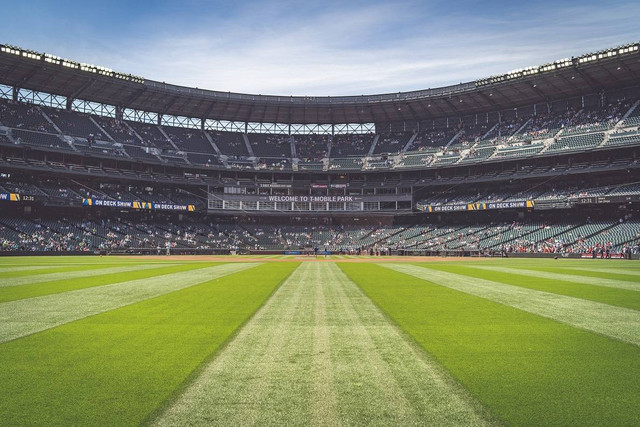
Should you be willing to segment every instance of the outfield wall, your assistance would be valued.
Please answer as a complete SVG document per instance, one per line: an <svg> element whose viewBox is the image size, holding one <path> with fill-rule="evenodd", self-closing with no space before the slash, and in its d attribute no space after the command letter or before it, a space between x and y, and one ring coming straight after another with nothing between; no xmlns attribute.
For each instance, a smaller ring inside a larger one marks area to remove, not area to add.
<svg viewBox="0 0 640 427"><path fill-rule="evenodd" d="M230 249L199 249L189 248L171 249L168 255L165 248L160 249L154 248L135 248L126 250L98 251L0 251L0 257L21 256L70 256L81 255L86 256L95 255L148 255L153 256L172 255L283 255L314 256L313 251L299 250L255 250L244 252L237 252ZM411 251L395 250L388 253L377 254L381 259L390 256L413 256L436 257L515 258L538 258L593 259L589 254L569 253L560 254L552 253L509 253L503 256L499 251L489 255L476 251ZM318 251L318 255L348 255L347 253ZM611 259L624 259L621 254L612 254ZM630 259L639 260L640 254L633 254ZM360 254L362 256L370 256L369 252Z"/></svg>
<svg viewBox="0 0 640 427"><path fill-rule="evenodd" d="M59 256L82 255L100 255L101 253L97 251L96 252L90 251L0 251L0 257L5 256Z"/></svg>

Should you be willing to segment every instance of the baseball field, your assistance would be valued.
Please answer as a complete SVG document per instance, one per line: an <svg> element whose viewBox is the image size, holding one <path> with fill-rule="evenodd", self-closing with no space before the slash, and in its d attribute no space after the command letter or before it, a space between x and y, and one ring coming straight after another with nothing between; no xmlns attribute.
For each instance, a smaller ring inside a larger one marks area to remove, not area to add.
<svg viewBox="0 0 640 427"><path fill-rule="evenodd" d="M0 257L0 425L275 425L533 425L640 425L640 262L623 260L481 259L259 256L245 257Z"/></svg>

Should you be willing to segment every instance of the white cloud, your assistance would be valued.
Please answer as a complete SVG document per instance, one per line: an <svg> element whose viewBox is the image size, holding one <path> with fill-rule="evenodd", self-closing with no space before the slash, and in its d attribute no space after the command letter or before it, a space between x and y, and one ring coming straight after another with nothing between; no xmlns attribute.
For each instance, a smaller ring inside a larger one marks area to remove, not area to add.
<svg viewBox="0 0 640 427"><path fill-rule="evenodd" d="M231 18L200 19L199 24L176 33L176 26L165 19L142 23L147 36L134 38L123 36L112 40L105 39L71 48L77 55L69 57L170 83L226 91L289 95L339 95L403 91L454 84L601 48L637 39L637 19L640 6L635 4L618 7L557 8L526 16L487 18L454 15L416 18L416 5L394 3L369 5L356 8L326 8L310 16L291 13L292 3L268 3L248 5L248 13Z"/></svg>

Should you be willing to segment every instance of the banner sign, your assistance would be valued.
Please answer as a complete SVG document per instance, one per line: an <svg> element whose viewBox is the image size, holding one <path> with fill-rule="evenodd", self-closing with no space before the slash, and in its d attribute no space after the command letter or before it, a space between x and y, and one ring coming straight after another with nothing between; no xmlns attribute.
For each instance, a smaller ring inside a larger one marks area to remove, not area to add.
<svg viewBox="0 0 640 427"><path fill-rule="evenodd" d="M284 211L310 211L321 212L338 211L345 212L350 211L354 212L367 210L372 211L381 209L410 211L412 207L412 194L352 195L265 195L243 194L228 194L210 193L208 200L208 210L217 210Z"/></svg>
<svg viewBox="0 0 640 427"><path fill-rule="evenodd" d="M13 201L11 202L21 201L21 195L16 193L0 193L0 200L7 201Z"/></svg>
<svg viewBox="0 0 640 427"><path fill-rule="evenodd" d="M258 187L263 188L292 188L292 184L288 183L282 183L273 182L269 183L258 183Z"/></svg>
<svg viewBox="0 0 640 427"><path fill-rule="evenodd" d="M460 211L478 211L500 209L534 208L535 203L531 199L526 201L498 202L480 203L445 205L417 205L418 210L428 213L453 212Z"/></svg>
<svg viewBox="0 0 640 427"><path fill-rule="evenodd" d="M640 195L636 194L635 195L605 196L590 196L570 198L569 201L575 204L598 204L613 203L617 203L640 202Z"/></svg>
<svg viewBox="0 0 640 427"><path fill-rule="evenodd" d="M351 202L356 202L364 200L362 196L293 196L286 195L284 196L264 196L259 199L259 201L282 202Z"/></svg>
<svg viewBox="0 0 640 427"><path fill-rule="evenodd" d="M623 259L625 258L624 254L616 253L610 253L609 258L612 259ZM582 253L580 258L586 259L590 259L594 258L592 254L590 253ZM596 258L601 258L601 254L597 254Z"/></svg>
<svg viewBox="0 0 640 427"><path fill-rule="evenodd" d="M183 205L163 203L136 201L127 201L109 200L90 198L83 198L82 203L83 206L113 207L120 208L142 210L159 210L182 211L186 211L191 212L195 211L195 205Z"/></svg>

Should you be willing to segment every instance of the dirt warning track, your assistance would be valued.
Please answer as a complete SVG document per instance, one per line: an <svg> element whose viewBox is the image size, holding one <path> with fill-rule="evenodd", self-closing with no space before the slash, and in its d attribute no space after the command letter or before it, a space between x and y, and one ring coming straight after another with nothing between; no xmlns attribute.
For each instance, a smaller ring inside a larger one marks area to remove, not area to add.
<svg viewBox="0 0 640 427"><path fill-rule="evenodd" d="M456 257L400 256L347 256L340 258L333 256L326 258L322 256L286 255L274 257L247 255L232 256L206 255L171 255L167 256L159 255L129 255L125 256L116 256L119 258L149 260L178 261L198 261L221 262L354 262L358 263L363 262L370 262L374 263L387 262L397 263L402 262L457 262L488 260L493 258L467 257Z"/></svg>

